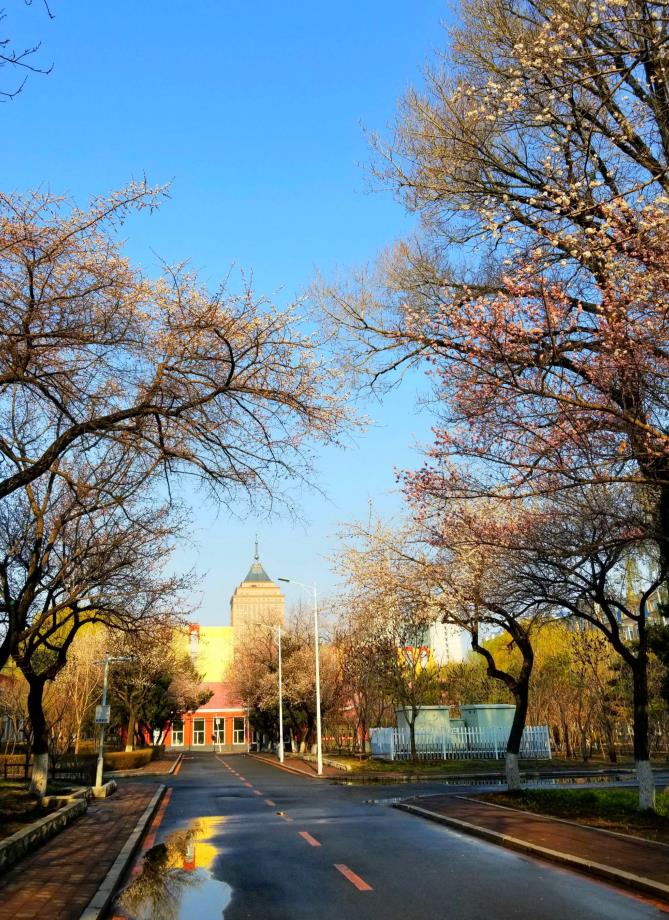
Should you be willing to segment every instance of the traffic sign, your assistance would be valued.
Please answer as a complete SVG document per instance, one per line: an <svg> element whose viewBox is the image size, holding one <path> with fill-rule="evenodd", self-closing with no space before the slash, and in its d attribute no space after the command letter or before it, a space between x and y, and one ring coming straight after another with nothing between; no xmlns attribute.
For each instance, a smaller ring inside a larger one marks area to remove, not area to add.
<svg viewBox="0 0 669 920"><path fill-rule="evenodd" d="M95 720L96 724L109 724L110 720L110 705L109 704L105 705L97 705L95 712Z"/></svg>

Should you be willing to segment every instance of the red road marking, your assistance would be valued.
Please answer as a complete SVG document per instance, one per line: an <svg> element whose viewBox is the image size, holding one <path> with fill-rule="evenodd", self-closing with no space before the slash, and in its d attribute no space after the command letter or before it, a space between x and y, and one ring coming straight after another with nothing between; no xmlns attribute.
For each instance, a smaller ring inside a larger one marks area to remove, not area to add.
<svg viewBox="0 0 669 920"><path fill-rule="evenodd" d="M170 788L166 791L158 811L152 822L149 832L145 840L142 850L144 852L149 849L154 845L156 834L159 827L162 822L167 807L171 798L172 788Z"/></svg>
<svg viewBox="0 0 669 920"><path fill-rule="evenodd" d="M182 758L177 765L174 771L173 775L175 776L179 774L183 762Z"/></svg>
<svg viewBox="0 0 669 920"><path fill-rule="evenodd" d="M247 781L243 783L246 787L251 788L253 788L252 783L251 783Z"/></svg>
<svg viewBox="0 0 669 920"><path fill-rule="evenodd" d="M265 803L269 806L272 807L276 807L276 803L273 800L269 799L265 799Z"/></svg>
<svg viewBox="0 0 669 920"><path fill-rule="evenodd" d="M359 891L371 891L373 890L372 886L368 885L364 880L344 864L335 864L335 868L355 886Z"/></svg>
<svg viewBox="0 0 669 920"><path fill-rule="evenodd" d="M321 843L315 839L315 838L306 831L302 831L298 834L307 841L311 846L316 847L320 847Z"/></svg>
<svg viewBox="0 0 669 920"><path fill-rule="evenodd" d="M259 795L257 796L262 796L263 794L262 792L258 790L254 790L254 794Z"/></svg>

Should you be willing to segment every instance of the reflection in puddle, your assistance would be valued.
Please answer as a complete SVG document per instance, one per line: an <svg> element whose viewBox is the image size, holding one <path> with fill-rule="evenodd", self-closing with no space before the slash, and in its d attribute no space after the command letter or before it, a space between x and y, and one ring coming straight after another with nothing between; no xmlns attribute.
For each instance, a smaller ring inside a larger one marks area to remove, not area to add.
<svg viewBox="0 0 669 920"><path fill-rule="evenodd" d="M427 774L422 776L413 776L408 779L401 777L397 779L386 777L381 781L377 778L359 778L337 781L335 785L350 786L368 785L389 786L410 783L431 783L441 786L458 786L475 787L479 786L494 787L506 787L506 779L490 777L452 777L448 778L440 777L431 777ZM623 774L610 774L543 776L539 774L523 774L523 782L529 786L538 786L608 784L623 784L633 785L636 777L632 772Z"/></svg>
<svg viewBox="0 0 669 920"><path fill-rule="evenodd" d="M202 817L193 822L187 828L171 833L163 842L152 847L145 853L140 874L133 878L119 896L116 903L116 912L137 920L174 920L222 918L231 898L232 890L229 885L214 878L211 867L219 851L210 841L226 819L219 817Z"/></svg>

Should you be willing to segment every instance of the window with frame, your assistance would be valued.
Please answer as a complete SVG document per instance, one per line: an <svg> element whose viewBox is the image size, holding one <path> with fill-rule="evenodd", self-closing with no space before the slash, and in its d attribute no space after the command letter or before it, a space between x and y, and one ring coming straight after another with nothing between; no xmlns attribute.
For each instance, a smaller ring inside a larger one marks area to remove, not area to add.
<svg viewBox="0 0 669 920"><path fill-rule="evenodd" d="M175 720L172 725L171 742L173 746L182 746L184 742L184 724L182 720Z"/></svg>
<svg viewBox="0 0 669 920"><path fill-rule="evenodd" d="M233 744L243 744L245 740L244 721L245 721L243 717L234 717L233 724Z"/></svg>
<svg viewBox="0 0 669 920"><path fill-rule="evenodd" d="M205 741L205 722L204 718L193 719L193 745L204 745Z"/></svg>

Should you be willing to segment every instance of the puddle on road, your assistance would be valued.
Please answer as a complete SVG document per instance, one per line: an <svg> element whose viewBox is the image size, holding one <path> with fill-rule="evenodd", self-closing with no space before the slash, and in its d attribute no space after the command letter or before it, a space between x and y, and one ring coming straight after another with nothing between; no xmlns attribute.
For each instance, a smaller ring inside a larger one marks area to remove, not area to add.
<svg viewBox="0 0 669 920"><path fill-rule="evenodd" d="M200 920L222 918L232 896L232 888L226 883L215 878L211 870L219 850L211 841L225 821L224 817L203 817L194 821L186 828L170 833L165 840L146 851L139 874L132 878L117 898L112 915L125 917L131 920L191 920L196 917Z"/></svg>
<svg viewBox="0 0 669 920"><path fill-rule="evenodd" d="M577 775L567 776L546 777L539 774L523 774L523 783L533 786L541 786L599 784L635 783L634 773L626 774ZM447 778L423 776L411 777L410 783L432 783L439 786L472 787L482 786L497 787L506 787L506 780L501 778ZM349 786L376 785L382 786L403 785L407 784L406 780L401 778L396 780L389 778L382 781L374 780L356 779L341 781L336 785Z"/></svg>
<svg viewBox="0 0 669 920"><path fill-rule="evenodd" d="M627 774L571 777L544 777L527 775L524 779L524 784L531 788L549 786L601 784L605 783L611 785L634 783L634 776ZM449 780L435 780L435 784L450 786L489 787L493 788L506 787L506 780L496 779L463 780L451 779ZM363 799L362 804L371 805L391 805L405 801L409 798L406 795ZM410 798L420 798L426 796L410 796ZM355 785L354 782L347 785ZM661 784L658 788L662 788Z"/></svg>

